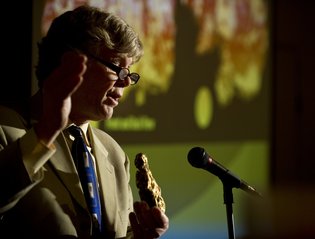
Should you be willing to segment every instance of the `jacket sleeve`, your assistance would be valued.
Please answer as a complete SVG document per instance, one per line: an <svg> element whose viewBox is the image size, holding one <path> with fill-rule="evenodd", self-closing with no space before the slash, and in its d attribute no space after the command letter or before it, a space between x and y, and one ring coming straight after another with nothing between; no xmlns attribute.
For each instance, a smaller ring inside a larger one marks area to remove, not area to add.
<svg viewBox="0 0 315 239"><path fill-rule="evenodd" d="M15 114L11 111L5 111L0 107L1 118L0 116L0 214L1 214L13 207L23 196L43 178L43 172L42 167L45 163L55 151L55 149L47 148L39 142L34 131L34 129L26 130L21 120L21 118L17 113Z"/></svg>

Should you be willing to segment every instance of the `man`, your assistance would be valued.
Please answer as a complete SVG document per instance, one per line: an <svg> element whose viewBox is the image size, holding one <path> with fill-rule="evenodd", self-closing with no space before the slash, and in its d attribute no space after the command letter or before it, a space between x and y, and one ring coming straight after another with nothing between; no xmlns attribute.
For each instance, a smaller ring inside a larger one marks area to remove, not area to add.
<svg viewBox="0 0 315 239"><path fill-rule="evenodd" d="M134 202L129 184L129 159L115 140L105 132L91 126L88 122L110 119L123 94L125 88L137 83L140 77L137 73L130 73L129 67L141 59L143 52L142 44L134 30L119 17L88 6L82 6L74 10L66 12L54 20L47 34L38 45L39 55L36 73L40 90L31 99L29 109L11 109L0 106L0 228L1 238L9 237L52 238L157 238L165 233L169 225L168 217L157 207L149 208L145 202ZM85 197L83 183L76 167L76 160L70 152L75 140L69 128L74 125L79 127L92 158L93 171L96 175L100 206L99 216L95 216L95 220Z"/></svg>

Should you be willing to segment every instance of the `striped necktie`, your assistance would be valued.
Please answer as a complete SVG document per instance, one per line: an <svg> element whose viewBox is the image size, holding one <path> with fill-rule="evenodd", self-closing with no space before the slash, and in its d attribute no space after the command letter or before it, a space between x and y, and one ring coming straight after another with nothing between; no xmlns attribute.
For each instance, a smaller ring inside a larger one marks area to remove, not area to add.
<svg viewBox="0 0 315 239"><path fill-rule="evenodd" d="M74 159L79 175L82 187L84 192L85 198L92 216L93 222L93 228L100 232L102 228L101 229L102 224L101 219L101 210L100 203L98 186L97 179L95 173L94 162L90 153L85 143L83 138L81 129L77 126L69 126L69 132L75 139L72 146L72 155Z"/></svg>

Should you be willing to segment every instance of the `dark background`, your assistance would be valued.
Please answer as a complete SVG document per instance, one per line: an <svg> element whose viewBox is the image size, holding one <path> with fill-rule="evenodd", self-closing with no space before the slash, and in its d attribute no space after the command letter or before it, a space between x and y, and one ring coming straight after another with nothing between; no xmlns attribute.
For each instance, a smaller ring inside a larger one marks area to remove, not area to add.
<svg viewBox="0 0 315 239"><path fill-rule="evenodd" d="M273 77L272 75L273 88L272 113L273 117L271 147L272 146L271 162L272 182L277 185L306 184L307 187L315 184L315 126L314 122L315 112L315 96L314 92L315 88L314 67L315 48L314 44L315 40L315 32L314 28L315 18L315 1L299 0L277 0L273 5L272 28L273 34L272 40L273 48Z"/></svg>

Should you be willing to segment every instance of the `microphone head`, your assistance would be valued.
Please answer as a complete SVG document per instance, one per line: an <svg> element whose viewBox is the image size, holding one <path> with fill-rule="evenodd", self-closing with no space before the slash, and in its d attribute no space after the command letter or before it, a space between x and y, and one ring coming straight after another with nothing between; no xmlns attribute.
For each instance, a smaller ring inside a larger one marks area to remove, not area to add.
<svg viewBox="0 0 315 239"><path fill-rule="evenodd" d="M189 152L187 157L189 162L193 167L200 168L204 168L207 164L209 160L209 156L203 148L199 147L193 147Z"/></svg>

